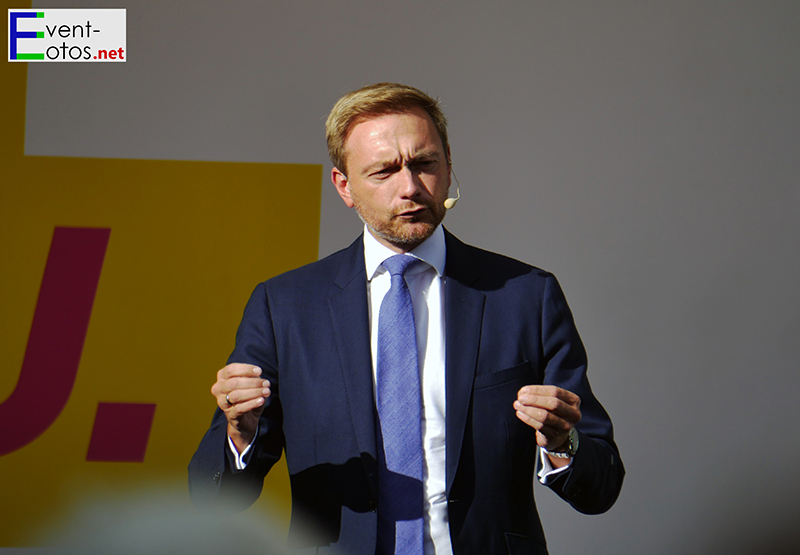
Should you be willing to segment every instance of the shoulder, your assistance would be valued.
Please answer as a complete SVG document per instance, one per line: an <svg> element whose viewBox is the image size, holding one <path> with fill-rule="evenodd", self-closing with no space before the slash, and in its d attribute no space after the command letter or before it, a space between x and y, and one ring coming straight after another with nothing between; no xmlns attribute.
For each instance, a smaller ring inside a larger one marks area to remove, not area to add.
<svg viewBox="0 0 800 555"><path fill-rule="evenodd" d="M494 290L508 287L516 284L528 287L535 285L544 287L547 281L551 280L555 281L555 276L546 270L508 256L466 244L446 231L447 251L447 261L446 272L448 277L465 283L475 288L489 290Z"/></svg>
<svg viewBox="0 0 800 555"><path fill-rule="evenodd" d="M262 283L258 287L263 287L268 291L303 291L324 289L326 284L333 284L350 281L356 276L365 272L364 267L363 241L360 235L352 244L345 248L324 258L278 275Z"/></svg>

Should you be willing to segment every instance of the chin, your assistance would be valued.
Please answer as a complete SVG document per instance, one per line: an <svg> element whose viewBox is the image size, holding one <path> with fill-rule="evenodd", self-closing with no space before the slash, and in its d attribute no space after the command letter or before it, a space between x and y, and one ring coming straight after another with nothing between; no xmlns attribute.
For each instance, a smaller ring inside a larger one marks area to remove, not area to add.
<svg viewBox="0 0 800 555"><path fill-rule="evenodd" d="M355 207L359 217L375 235L396 246L408 250L413 249L432 235L436 228L442 221L445 215L445 210L443 206L438 212L431 207L423 217L424 221L405 221L392 218L386 221L364 211L357 203Z"/></svg>
<svg viewBox="0 0 800 555"><path fill-rule="evenodd" d="M403 247L416 247L432 235L438 225L433 223L416 223L412 224L407 224L398 229L397 226L392 226L392 230L385 227L381 229L372 228L375 233L386 240L395 245Z"/></svg>

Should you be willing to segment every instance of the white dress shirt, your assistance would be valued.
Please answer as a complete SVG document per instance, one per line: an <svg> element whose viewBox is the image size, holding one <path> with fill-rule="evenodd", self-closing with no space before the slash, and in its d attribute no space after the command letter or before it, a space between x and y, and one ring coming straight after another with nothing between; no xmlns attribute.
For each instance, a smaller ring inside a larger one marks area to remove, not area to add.
<svg viewBox="0 0 800 555"><path fill-rule="evenodd" d="M415 321L422 393L422 418L424 509L424 541L425 555L452 555L452 550L447 519L445 460L445 337L443 278L446 258L446 250L443 230L440 225L429 238L409 254L423 261L412 266L404 274L411 295ZM391 276L381 265L383 261L398 254L380 243L365 228L364 247L370 314L371 345L374 388L376 384L378 326L378 315L384 297L391 287Z"/></svg>

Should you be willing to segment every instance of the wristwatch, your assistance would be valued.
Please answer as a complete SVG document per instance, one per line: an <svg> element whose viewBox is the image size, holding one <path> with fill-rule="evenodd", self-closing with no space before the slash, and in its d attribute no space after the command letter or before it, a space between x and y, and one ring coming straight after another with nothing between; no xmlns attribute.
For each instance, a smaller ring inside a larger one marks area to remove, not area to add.
<svg viewBox="0 0 800 555"><path fill-rule="evenodd" d="M562 451L552 451L544 449L545 453L556 458L572 458L576 453L579 446L579 438L577 430L573 427L570 431L566 442L565 441L566 450Z"/></svg>

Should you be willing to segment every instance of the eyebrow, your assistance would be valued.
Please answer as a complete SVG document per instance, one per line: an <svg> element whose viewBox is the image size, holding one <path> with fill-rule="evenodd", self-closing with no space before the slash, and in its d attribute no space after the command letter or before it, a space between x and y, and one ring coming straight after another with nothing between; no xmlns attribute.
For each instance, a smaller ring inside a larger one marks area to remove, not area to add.
<svg viewBox="0 0 800 555"><path fill-rule="evenodd" d="M362 175L368 175L374 171L395 165L399 165L396 159L382 159L371 164L364 168ZM422 150L416 153L407 160L407 164L412 164L416 161L427 158L439 158L439 152L435 149L431 150Z"/></svg>

